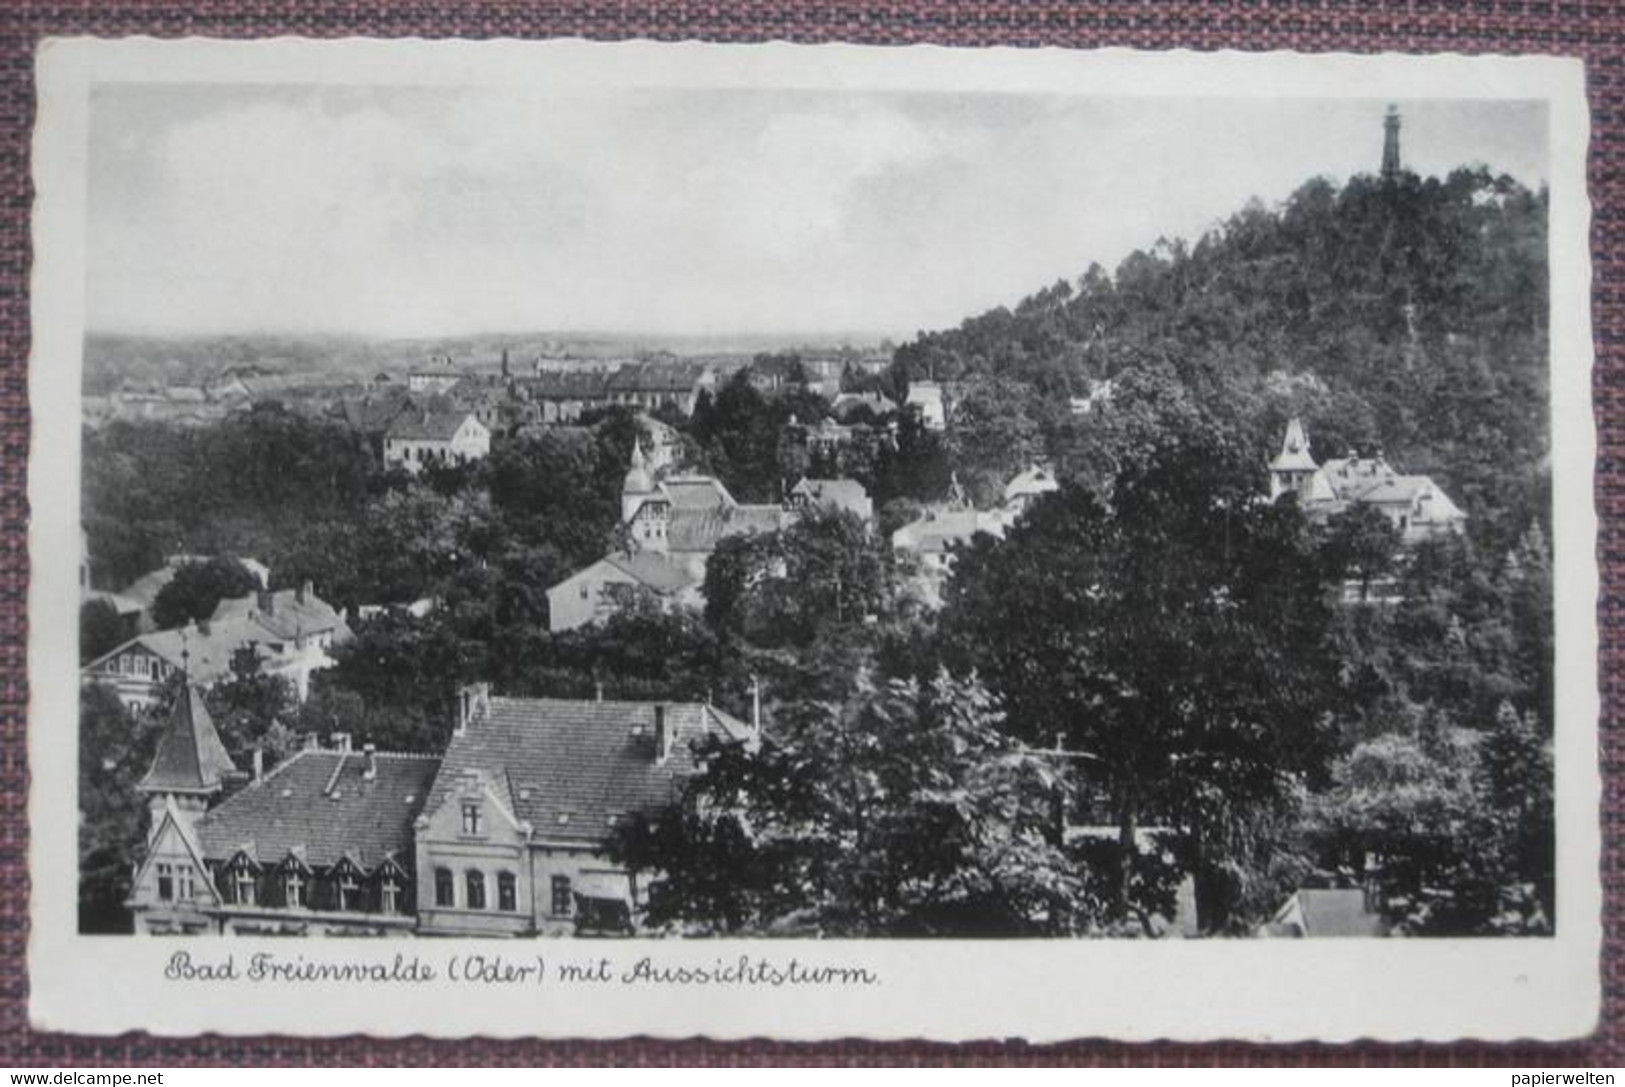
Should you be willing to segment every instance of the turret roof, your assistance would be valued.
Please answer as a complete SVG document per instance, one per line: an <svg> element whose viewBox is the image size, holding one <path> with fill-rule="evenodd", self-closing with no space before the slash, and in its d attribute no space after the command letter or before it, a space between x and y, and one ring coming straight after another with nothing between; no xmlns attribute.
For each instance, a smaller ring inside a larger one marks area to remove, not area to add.
<svg viewBox="0 0 1625 1087"><path fill-rule="evenodd" d="M152 765L138 787L142 792L213 793L221 788L226 777L237 772L208 712L199 690L188 683L178 699L158 744Z"/></svg>

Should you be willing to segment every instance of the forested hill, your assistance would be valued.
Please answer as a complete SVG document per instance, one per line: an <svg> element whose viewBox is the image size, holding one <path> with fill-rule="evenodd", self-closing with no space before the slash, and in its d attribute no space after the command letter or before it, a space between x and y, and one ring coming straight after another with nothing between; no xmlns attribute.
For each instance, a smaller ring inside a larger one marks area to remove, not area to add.
<svg viewBox="0 0 1625 1087"><path fill-rule="evenodd" d="M1324 178L1309 181L1278 209L1251 204L1194 243L1162 241L1125 259L1113 275L1094 265L1075 282L1061 281L1019 302L966 320L956 329L922 334L895 354L894 378L966 381L972 415L1019 408L1036 426L1051 454L1066 463L1068 397L1088 394L1091 382L1147 367L1168 366L1188 385L1222 385L1253 409L1243 422L1263 458L1274 451L1286 413L1305 416L1318 457L1380 448L1398 468L1434 474L1498 542L1545 508L1548 337L1547 196L1480 168L1459 170L1442 179L1403 174L1391 182L1359 175L1340 187Z"/></svg>

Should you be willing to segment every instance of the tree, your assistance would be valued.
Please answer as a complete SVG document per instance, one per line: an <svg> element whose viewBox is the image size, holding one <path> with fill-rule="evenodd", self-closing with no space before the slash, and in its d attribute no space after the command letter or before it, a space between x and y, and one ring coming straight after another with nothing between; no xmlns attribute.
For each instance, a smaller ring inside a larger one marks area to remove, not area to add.
<svg viewBox="0 0 1625 1087"><path fill-rule="evenodd" d="M928 684L896 681L877 687L864 679L848 704L804 703L793 709L772 740L757 750L713 741L699 752L706 769L688 783L682 801L650 819L633 819L617 832L611 856L635 870L654 873L647 924L699 934L804 933L831 936L980 936L1061 935L1084 929L1099 915L1085 899L1084 885L1057 837L1053 816L1064 786L1044 757L1026 752L1003 730L994 700L981 685L940 675Z"/></svg>
<svg viewBox="0 0 1625 1087"><path fill-rule="evenodd" d="M161 725L160 717L129 712L109 687L91 683L81 689L78 780L79 923L81 932L128 932L130 921L123 904L128 896L137 851L145 839L146 805L135 787L150 766Z"/></svg>
<svg viewBox="0 0 1625 1087"><path fill-rule="evenodd" d="M1336 671L1330 654L1331 602L1312 540L1296 510L1263 506L1253 499L1263 483L1249 452L1215 418L1166 388L1162 427L1143 427L1146 440L1121 454L1106 497L1071 483L1033 508L1000 542L983 538L959 556L941 622L947 656L961 667L976 667L1007 705L1010 728L1034 743L1062 743L1118 830L1121 870L1114 905L1126 911L1142 819L1150 815L1180 828L1189 865L1199 874L1228 862L1220 827L1269 804L1323 767L1332 737L1329 721ZM1228 924L1221 902L1198 897L1204 929Z"/></svg>
<svg viewBox="0 0 1625 1087"><path fill-rule="evenodd" d="M1532 715L1520 717L1510 706L1503 706L1488 734L1460 728L1435 710L1414 714L1409 733L1395 731L1362 743L1334 765L1332 787L1311 799L1306 826L1308 839L1326 867L1352 877L1365 875L1369 857L1387 918L1405 932L1421 935L1536 934L1550 932L1555 904L1555 831L1553 819L1550 746Z"/></svg>
<svg viewBox="0 0 1625 1087"><path fill-rule="evenodd" d="M264 745L263 741L274 725L287 722L297 706L296 691L286 677L265 675L257 650L250 646L243 646L234 653L230 663L231 679L209 687L205 695L206 706L227 749L236 759L242 753Z"/></svg>
<svg viewBox="0 0 1625 1087"><path fill-rule="evenodd" d="M81 605L79 625L80 651L80 663L83 664L98 658L115 648L126 640L126 628L115 607L105 599L98 598L87 601Z"/></svg>
<svg viewBox="0 0 1625 1087"><path fill-rule="evenodd" d="M1361 602L1368 600L1371 584L1391 571L1400 546L1400 534L1386 515L1370 505L1356 504L1350 508L1329 518L1325 528L1323 548L1334 577L1351 579L1359 584Z"/></svg>
<svg viewBox="0 0 1625 1087"><path fill-rule="evenodd" d="M888 609L894 588L890 550L856 516L847 511L817 508L806 510L796 522L777 533L724 540L707 564L705 588L707 622L720 634L742 637L759 646L805 646L833 628L858 624Z"/></svg>
<svg viewBox="0 0 1625 1087"><path fill-rule="evenodd" d="M170 581L157 594L152 607L153 621L158 628L167 629L210 618L221 600L238 598L262 588L257 580L236 558L218 556L202 562L185 562L178 567Z"/></svg>

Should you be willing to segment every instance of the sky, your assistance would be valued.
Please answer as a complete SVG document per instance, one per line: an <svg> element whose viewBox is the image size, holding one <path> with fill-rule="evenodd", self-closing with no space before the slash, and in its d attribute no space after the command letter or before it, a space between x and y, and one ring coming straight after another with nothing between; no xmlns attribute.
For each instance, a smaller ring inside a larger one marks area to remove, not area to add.
<svg viewBox="0 0 1625 1087"><path fill-rule="evenodd" d="M105 84L91 94L87 306L92 330L163 334L336 333L399 337L561 330L697 335L850 333L904 338L1018 299L1097 262L1108 268L1162 237L1194 239L1255 198L1273 207L1312 177L1376 172L1387 99L1323 101L1091 98L1073 96L744 90L615 90L565 96L509 87L455 88ZM1401 101L1405 167L1428 175L1479 162L1533 186L1547 181L1546 107L1535 102Z"/></svg>

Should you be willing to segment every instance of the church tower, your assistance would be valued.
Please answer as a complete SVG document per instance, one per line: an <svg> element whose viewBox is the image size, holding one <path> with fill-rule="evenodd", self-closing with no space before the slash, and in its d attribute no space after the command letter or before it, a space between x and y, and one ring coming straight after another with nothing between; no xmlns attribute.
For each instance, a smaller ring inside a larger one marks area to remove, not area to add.
<svg viewBox="0 0 1625 1087"><path fill-rule="evenodd" d="M241 776L227 752L198 689L187 683L178 698L158 744L151 767L136 789L147 797L152 818L148 836L158 834L168 810L189 834L206 811L212 799L219 794L230 780Z"/></svg>
<svg viewBox="0 0 1625 1087"><path fill-rule="evenodd" d="M1381 171L1382 181L1389 182L1396 180L1401 169L1400 148L1399 144L1401 121L1397 106L1391 104L1384 119L1384 144Z"/></svg>

